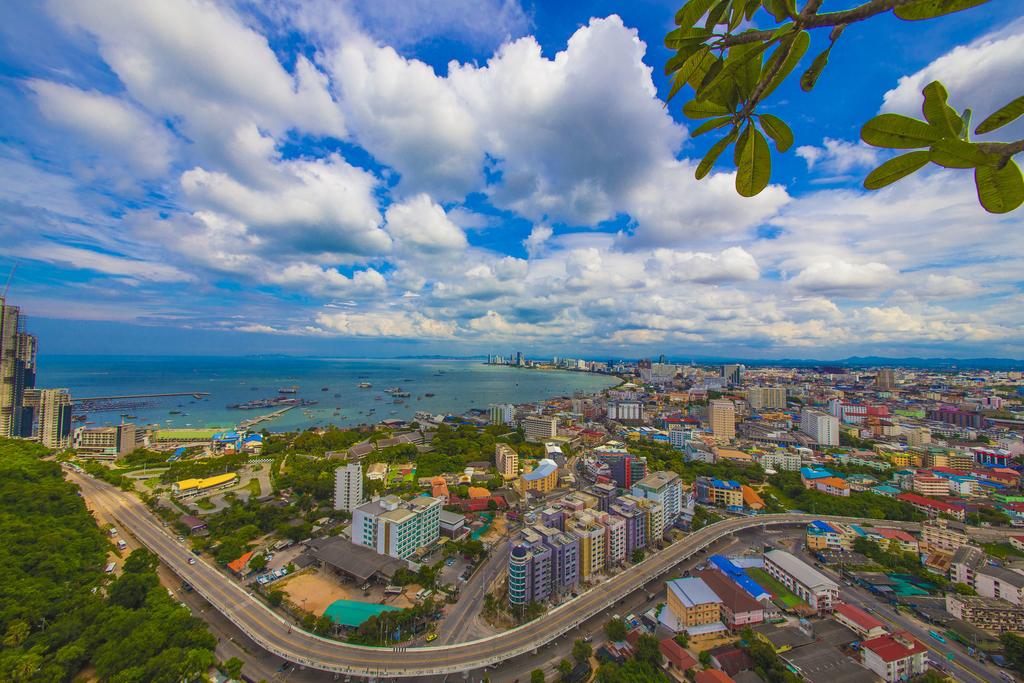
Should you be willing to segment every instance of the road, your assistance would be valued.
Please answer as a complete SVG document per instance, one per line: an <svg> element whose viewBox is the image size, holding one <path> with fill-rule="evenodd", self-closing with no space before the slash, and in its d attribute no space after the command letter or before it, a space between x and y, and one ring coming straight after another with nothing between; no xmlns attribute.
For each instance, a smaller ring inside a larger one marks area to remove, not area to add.
<svg viewBox="0 0 1024 683"><path fill-rule="evenodd" d="M373 678L381 677L396 678L472 672L529 653L565 634L647 584L683 560L699 552L717 540L747 528L806 523L815 519L867 523L871 520L790 513L752 518L730 519L705 527L604 582L601 586L549 611L544 617L501 634L470 642L418 648L375 648L342 643L301 631L265 605L258 597L202 560L191 566L187 561L194 556L171 536L139 500L107 484L72 472L67 476L82 487L84 496L95 498L110 509L117 522L161 558L164 563L259 646L291 662L327 671ZM889 521L886 526L913 527L917 525Z"/></svg>
<svg viewBox="0 0 1024 683"><path fill-rule="evenodd" d="M448 615L438 628L436 644L440 646L461 640L472 620L481 611L485 593L507 562L509 543L507 537L503 537L492 546L484 563L462 587L458 601L451 609Z"/></svg>
<svg viewBox="0 0 1024 683"><path fill-rule="evenodd" d="M965 648L952 641L942 644L930 637L928 633L931 629L916 619L899 612L888 603L875 597L865 589L855 585L847 587L838 575L828 567L822 567L823 571L828 574L841 585L841 599L845 602L869 611L892 626L891 630L905 630L923 643L930 650L933 661L942 662L944 667L950 668L945 654L952 651L955 656L953 665L960 670L954 672L958 680L985 683L999 679L999 668L986 665L969 656Z"/></svg>

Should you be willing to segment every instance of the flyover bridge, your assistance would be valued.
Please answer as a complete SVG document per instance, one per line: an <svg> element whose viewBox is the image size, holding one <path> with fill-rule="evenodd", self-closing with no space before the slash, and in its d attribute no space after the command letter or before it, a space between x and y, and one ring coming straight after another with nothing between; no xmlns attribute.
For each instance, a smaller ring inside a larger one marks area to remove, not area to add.
<svg viewBox="0 0 1024 683"><path fill-rule="evenodd" d="M293 626L237 582L227 579L220 571L203 561L189 566L190 551L167 533L141 501L103 482L79 474L68 475L83 487L83 495L96 498L113 512L120 526L133 534L181 578L259 646L287 661L319 670L371 678L395 678L471 672L531 652L571 630L668 571L680 562L725 537L749 528L801 524L817 519L841 522L870 523L878 520L793 513L724 520L703 528L575 598L556 607L538 619L508 631L484 639L440 646L383 648L348 644L311 634ZM916 523L885 521L887 527L916 528Z"/></svg>

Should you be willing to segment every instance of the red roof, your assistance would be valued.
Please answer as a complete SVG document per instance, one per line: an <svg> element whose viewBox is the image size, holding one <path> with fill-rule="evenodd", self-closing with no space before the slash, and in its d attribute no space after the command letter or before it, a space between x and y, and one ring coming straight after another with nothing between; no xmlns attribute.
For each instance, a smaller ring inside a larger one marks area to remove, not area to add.
<svg viewBox="0 0 1024 683"><path fill-rule="evenodd" d="M708 669L694 673L694 679L695 683L735 683L734 679L722 671L714 669Z"/></svg>
<svg viewBox="0 0 1024 683"><path fill-rule="evenodd" d="M916 494L910 493L904 493L895 497L899 500L902 500L909 503L931 507L938 510L951 511L962 511L962 507L954 505L941 501Z"/></svg>
<svg viewBox="0 0 1024 683"><path fill-rule="evenodd" d="M230 562L227 567L236 573L241 573L245 568L247 564L254 554L253 550L245 553L237 559Z"/></svg>
<svg viewBox="0 0 1024 683"><path fill-rule="evenodd" d="M698 665L698 661L672 638L666 638L660 641L659 647L661 652L671 664L680 670L684 671Z"/></svg>
<svg viewBox="0 0 1024 683"><path fill-rule="evenodd" d="M898 661L927 650L926 646L905 631L900 631L890 635L884 635L861 643L862 648L873 652L886 662Z"/></svg>
<svg viewBox="0 0 1024 683"><path fill-rule="evenodd" d="M892 540L893 539L905 542L914 542L916 539L905 531L899 529L879 528L875 528L871 530L884 538Z"/></svg>
<svg viewBox="0 0 1024 683"><path fill-rule="evenodd" d="M968 474L966 471L945 467L933 467L931 471L935 472L947 474L955 476L965 476Z"/></svg>
<svg viewBox="0 0 1024 683"><path fill-rule="evenodd" d="M856 606L844 603L836 606L834 611L864 630L865 632L869 632L873 629L880 627L884 628L884 624L879 620L864 611Z"/></svg>

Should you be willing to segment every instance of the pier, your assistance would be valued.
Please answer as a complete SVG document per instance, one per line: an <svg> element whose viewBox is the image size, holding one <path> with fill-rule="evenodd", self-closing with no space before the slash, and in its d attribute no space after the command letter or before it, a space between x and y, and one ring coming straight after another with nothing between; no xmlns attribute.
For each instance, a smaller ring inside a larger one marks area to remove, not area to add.
<svg viewBox="0 0 1024 683"><path fill-rule="evenodd" d="M260 423L272 420L282 415L292 409L299 406L299 404L292 404L270 413L255 417L242 420L239 424L239 429L247 429Z"/></svg>

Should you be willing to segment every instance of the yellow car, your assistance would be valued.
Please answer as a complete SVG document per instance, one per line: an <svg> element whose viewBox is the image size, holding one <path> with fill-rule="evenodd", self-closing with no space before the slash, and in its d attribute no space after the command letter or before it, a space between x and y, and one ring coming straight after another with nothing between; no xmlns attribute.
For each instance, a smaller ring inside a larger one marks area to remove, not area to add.
<svg viewBox="0 0 1024 683"><path fill-rule="evenodd" d="M425 642L431 642L437 638L438 637L437 633L432 632L427 635L425 640L427 641Z"/></svg>

